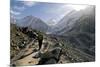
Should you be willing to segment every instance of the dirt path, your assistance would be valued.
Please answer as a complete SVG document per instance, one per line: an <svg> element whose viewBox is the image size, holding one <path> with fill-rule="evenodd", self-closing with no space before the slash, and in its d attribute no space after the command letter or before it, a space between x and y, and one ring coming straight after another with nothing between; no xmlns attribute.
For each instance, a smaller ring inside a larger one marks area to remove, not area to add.
<svg viewBox="0 0 100 67"><path fill-rule="evenodd" d="M18 54L19 55L17 55L11 60L11 64L15 62L17 60L22 57L29 48L29 46L33 44L34 42L34 40L32 41L27 45L25 49L21 50Z"/></svg>
<svg viewBox="0 0 100 67"><path fill-rule="evenodd" d="M39 58L33 58L34 55L36 55L37 52L33 52L33 50L34 48L31 47L31 48L28 47L33 44L34 41L31 42L28 46L18 54L18 57L16 57L16 59L17 61L15 61L15 63L16 65L21 66L21 65L25 65L26 66L26 65L35 65L35 64L38 64L39 61ZM48 44L51 44L52 42L49 41L45 39L43 40L43 44L41 50L40 50L41 52L45 52L48 51L49 48ZM18 58L25 54L27 55L27 54L30 54L27 56L24 57L24 58L17 60ZM34 45L38 45L38 43L35 44ZM47 44L47 42L49 43ZM26 52L25 50L27 50ZM33 53L32 52L33 52Z"/></svg>
<svg viewBox="0 0 100 67"><path fill-rule="evenodd" d="M38 64L39 58L38 59L32 58L36 53L32 53L32 54L22 59L16 61L16 65L33 65Z"/></svg>

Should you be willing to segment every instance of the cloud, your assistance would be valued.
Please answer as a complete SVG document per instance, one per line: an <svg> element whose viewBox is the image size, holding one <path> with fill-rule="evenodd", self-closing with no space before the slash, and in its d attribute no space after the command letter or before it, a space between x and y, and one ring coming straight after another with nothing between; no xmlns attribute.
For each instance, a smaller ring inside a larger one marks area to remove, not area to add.
<svg viewBox="0 0 100 67"><path fill-rule="evenodd" d="M61 5L63 6L54 7L53 11L52 9L47 12L53 13L60 14L65 14L69 12L69 11L73 9L71 8L70 8L66 5Z"/></svg>
<svg viewBox="0 0 100 67"><path fill-rule="evenodd" d="M30 7L34 6L36 3L37 2L31 1L25 1L23 0L22 3L27 6Z"/></svg>
<svg viewBox="0 0 100 67"><path fill-rule="evenodd" d="M52 14L56 15L56 17L54 17L54 20L57 22L70 12L73 10L73 9L66 5L62 5L58 6L55 7L55 5L53 8L49 8L45 10L45 13Z"/></svg>
<svg viewBox="0 0 100 67"><path fill-rule="evenodd" d="M26 8L24 6L20 7L21 6L15 6L12 8L19 11L22 11Z"/></svg>
<svg viewBox="0 0 100 67"><path fill-rule="evenodd" d="M13 15L20 15L22 13L12 10L10 10L10 13Z"/></svg>

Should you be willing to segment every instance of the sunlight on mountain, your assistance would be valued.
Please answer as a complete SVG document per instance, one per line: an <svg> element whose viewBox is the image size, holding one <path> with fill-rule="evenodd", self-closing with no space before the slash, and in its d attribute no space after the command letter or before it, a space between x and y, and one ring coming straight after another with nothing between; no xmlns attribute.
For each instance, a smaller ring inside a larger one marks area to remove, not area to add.
<svg viewBox="0 0 100 67"><path fill-rule="evenodd" d="M77 11L79 11L84 9L88 6L86 5L68 5Z"/></svg>

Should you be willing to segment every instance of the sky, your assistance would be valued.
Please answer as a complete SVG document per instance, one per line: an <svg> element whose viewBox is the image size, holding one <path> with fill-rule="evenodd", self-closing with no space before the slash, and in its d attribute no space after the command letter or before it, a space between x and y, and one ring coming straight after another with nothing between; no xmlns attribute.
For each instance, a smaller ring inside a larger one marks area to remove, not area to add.
<svg viewBox="0 0 100 67"><path fill-rule="evenodd" d="M22 1L16 0L11 0L10 5L10 11L11 17L14 17L16 19L20 19L25 17L26 16L31 16L29 15L37 17L44 21L44 22L48 22L49 24L48 20L49 22L50 20L54 22L52 23L55 24L63 17L73 10L79 11L80 10L85 8L87 6L73 5L61 3L53 3L39 2L30 1L20 0Z"/></svg>

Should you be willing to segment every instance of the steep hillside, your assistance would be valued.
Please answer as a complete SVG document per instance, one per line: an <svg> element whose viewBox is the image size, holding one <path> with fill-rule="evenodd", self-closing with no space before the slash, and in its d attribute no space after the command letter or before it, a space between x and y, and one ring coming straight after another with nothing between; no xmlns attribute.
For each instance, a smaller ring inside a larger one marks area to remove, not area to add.
<svg viewBox="0 0 100 67"><path fill-rule="evenodd" d="M77 27L80 28L78 27L80 23L85 23L83 19L83 17L86 18L87 20L91 20L92 18L96 18L94 17L95 15L93 15L95 12L94 10L95 10L95 6L88 6L86 9L83 10L80 10L80 11L72 11L66 15L58 23L57 25L55 25L55 28L53 29L52 34L58 34L58 35L63 35L63 33L69 32L70 30L72 30L76 25ZM89 23L92 23L90 21L85 21ZM88 17L92 17L89 19ZM86 12L86 11L88 11ZM82 20L80 21L80 20ZM74 30L75 30L76 28ZM81 22L82 21L82 22ZM79 23L80 22L80 23ZM78 24L78 25L77 25ZM81 24L82 25L82 24Z"/></svg>
<svg viewBox="0 0 100 67"><path fill-rule="evenodd" d="M34 65L49 64L63 63L67 63L82 62L94 61L95 59L92 55L88 55L90 54L84 52L79 49L75 48L73 48L69 42L64 40L63 38L59 36L55 36L47 35L46 34L39 31L33 30L30 28L23 27L19 27L14 24L11 24L11 37L10 42L11 40L10 44L11 48L11 65L15 66L24 65ZM39 48L38 44L37 35L39 36L39 32L43 37L43 40L42 47L39 52L38 48Z"/></svg>
<svg viewBox="0 0 100 67"><path fill-rule="evenodd" d="M74 48L77 48L93 56L95 56L95 6L92 6L88 7L84 10L78 12L74 14L71 14L70 18L67 16L66 16L61 20L63 21L59 21L62 23L62 27L65 27L63 28L62 29L55 32L54 33L54 34L64 37L66 41L68 41L72 44ZM78 18L75 18L75 15L77 17L78 15ZM61 27L60 25L59 29ZM68 21L69 20L71 21Z"/></svg>

